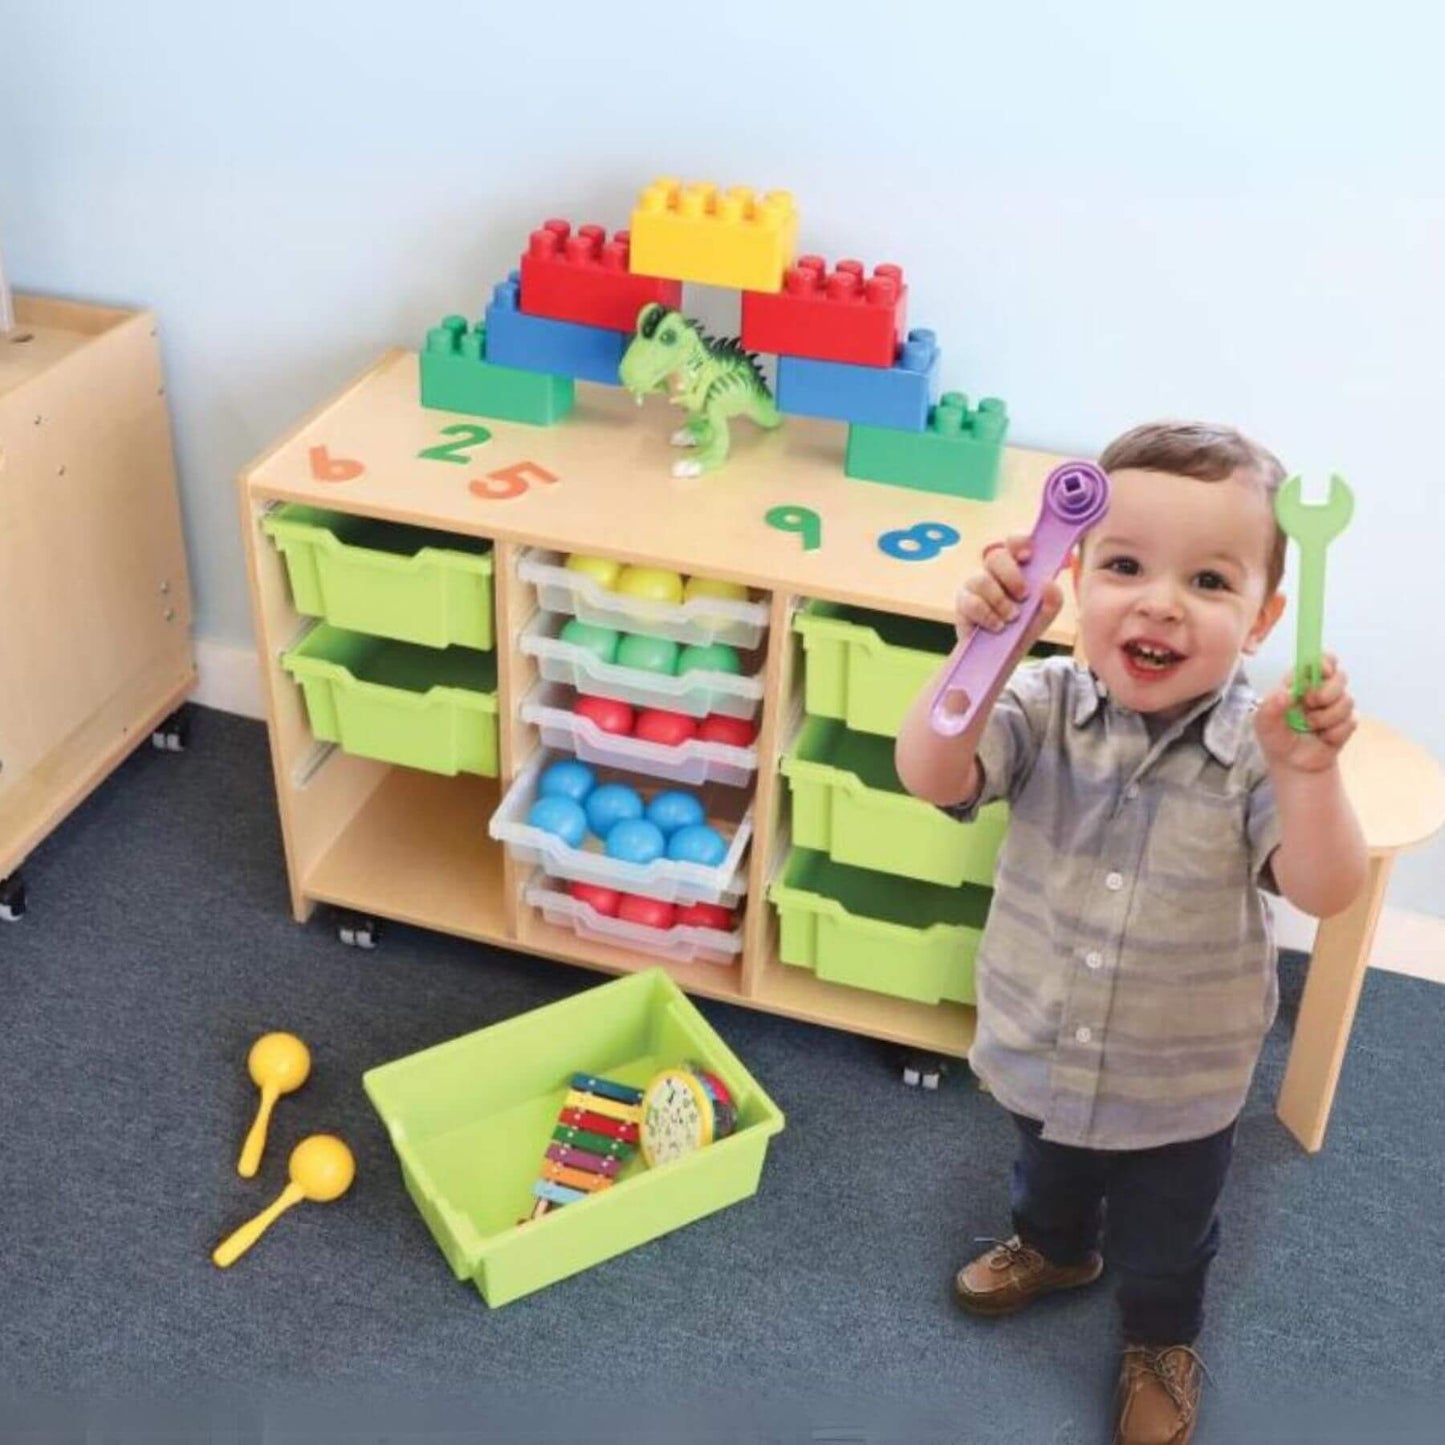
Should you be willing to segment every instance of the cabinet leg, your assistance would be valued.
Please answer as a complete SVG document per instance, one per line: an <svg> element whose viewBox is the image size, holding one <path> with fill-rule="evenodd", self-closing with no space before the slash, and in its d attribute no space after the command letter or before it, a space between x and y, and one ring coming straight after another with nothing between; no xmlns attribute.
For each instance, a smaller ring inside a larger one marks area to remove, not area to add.
<svg viewBox="0 0 1445 1445"><path fill-rule="evenodd" d="M152 734L152 744L157 750L176 752L184 751L189 742L192 714L191 707L187 704L173 712L156 727Z"/></svg>
<svg viewBox="0 0 1445 1445"><path fill-rule="evenodd" d="M348 946L371 951L377 947L382 931L380 922L371 916L346 910L337 910L335 915L337 935L340 941Z"/></svg>
<svg viewBox="0 0 1445 1445"><path fill-rule="evenodd" d="M901 1079L906 1086L917 1087L931 1091L938 1090L956 1062L944 1056L911 1050L899 1050L898 1065Z"/></svg>
<svg viewBox="0 0 1445 1445"><path fill-rule="evenodd" d="M11 922L18 922L26 911L26 888L19 871L0 880L0 921Z"/></svg>

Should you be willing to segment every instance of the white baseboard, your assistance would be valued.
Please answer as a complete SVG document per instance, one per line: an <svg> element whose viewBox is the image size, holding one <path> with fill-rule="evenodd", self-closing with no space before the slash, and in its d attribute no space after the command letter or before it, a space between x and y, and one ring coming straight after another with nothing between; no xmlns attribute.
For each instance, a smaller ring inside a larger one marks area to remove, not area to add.
<svg viewBox="0 0 1445 1445"><path fill-rule="evenodd" d="M259 720L266 717L258 656L253 648L197 639L195 649L199 679L193 701L211 708Z"/></svg>
<svg viewBox="0 0 1445 1445"><path fill-rule="evenodd" d="M1381 915L1371 959L1371 966L1445 983L1445 919L1387 907ZM199 639L196 643L199 683L194 700L203 705L255 719L265 719L259 660L254 649ZM1278 945L1307 952L1312 948L1317 922L1282 900L1275 902L1275 928Z"/></svg>

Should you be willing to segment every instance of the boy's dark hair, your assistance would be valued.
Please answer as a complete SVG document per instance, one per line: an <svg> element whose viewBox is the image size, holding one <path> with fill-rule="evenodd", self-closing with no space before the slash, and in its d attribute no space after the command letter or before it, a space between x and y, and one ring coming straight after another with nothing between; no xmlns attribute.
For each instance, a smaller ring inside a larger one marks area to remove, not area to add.
<svg viewBox="0 0 1445 1445"><path fill-rule="evenodd" d="M1164 472L1207 481L1220 481L1239 473L1249 474L1263 489L1272 507L1274 495L1285 477L1285 469L1275 455L1233 428L1204 423L1163 421L1142 424L1119 436L1105 448L1098 462L1105 472L1127 469ZM1287 538L1275 522L1267 563L1267 596L1275 592L1283 575Z"/></svg>

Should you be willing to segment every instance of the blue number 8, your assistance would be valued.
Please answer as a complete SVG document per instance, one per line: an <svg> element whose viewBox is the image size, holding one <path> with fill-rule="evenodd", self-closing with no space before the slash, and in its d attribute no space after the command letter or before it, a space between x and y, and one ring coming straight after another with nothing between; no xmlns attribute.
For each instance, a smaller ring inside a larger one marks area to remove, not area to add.
<svg viewBox="0 0 1445 1445"><path fill-rule="evenodd" d="M933 522L920 522L908 528L889 531L879 536L878 545L885 554L900 560L916 561L931 560L944 548L958 544L961 539L960 533L950 525Z"/></svg>

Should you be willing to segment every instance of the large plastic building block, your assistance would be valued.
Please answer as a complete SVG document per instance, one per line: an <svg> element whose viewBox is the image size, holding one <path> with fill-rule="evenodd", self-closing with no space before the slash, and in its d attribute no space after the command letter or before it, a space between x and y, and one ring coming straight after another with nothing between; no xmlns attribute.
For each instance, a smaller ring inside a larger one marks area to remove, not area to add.
<svg viewBox="0 0 1445 1445"><path fill-rule="evenodd" d="M682 284L678 281L635 274L629 271L630 249L628 232L620 231L608 242L604 227L585 224L574 235L568 221L552 219L530 235L528 251L522 256L520 306L523 313L631 333L641 308L652 301L676 309L681 307Z"/></svg>
<svg viewBox="0 0 1445 1445"><path fill-rule="evenodd" d="M785 268L793 260L799 219L789 192L779 191L758 195L745 186L721 191L711 183L682 184L674 179L659 179L645 189L631 215L631 270L637 274L760 292L779 292Z"/></svg>
<svg viewBox="0 0 1445 1445"><path fill-rule="evenodd" d="M928 425L929 409L935 393L940 354L933 331L917 329L911 333L892 367L865 366L787 356L779 357L777 376L777 403L785 414L825 417L880 428L922 433Z"/></svg>
<svg viewBox="0 0 1445 1445"><path fill-rule="evenodd" d="M619 382L618 370L629 337L615 330L527 315L519 309L520 274L514 271L507 280L497 284L485 317L488 359L500 365L593 381L616 386Z"/></svg>
<svg viewBox="0 0 1445 1445"><path fill-rule="evenodd" d="M866 425L850 425L844 469L848 477L978 500L995 499L1007 425L1006 404L999 398L984 398L971 410L963 393L946 392L930 415L928 429L922 432L884 429Z"/></svg>
<svg viewBox="0 0 1445 1445"><path fill-rule="evenodd" d="M866 276L861 261L843 260L831 274L821 256L804 256L785 272L781 293L745 292L742 300L741 339L744 346L754 351L866 366L889 367L894 362L906 330L907 289L899 266L877 265L871 277Z"/></svg>
<svg viewBox="0 0 1445 1445"><path fill-rule="evenodd" d="M558 422L573 409L575 392L573 378L498 365L488 359L486 328L480 325L470 329L464 317L453 315L428 331L425 346L420 355L420 396L422 407L544 426Z"/></svg>

